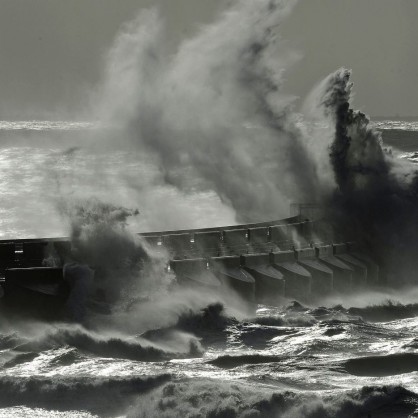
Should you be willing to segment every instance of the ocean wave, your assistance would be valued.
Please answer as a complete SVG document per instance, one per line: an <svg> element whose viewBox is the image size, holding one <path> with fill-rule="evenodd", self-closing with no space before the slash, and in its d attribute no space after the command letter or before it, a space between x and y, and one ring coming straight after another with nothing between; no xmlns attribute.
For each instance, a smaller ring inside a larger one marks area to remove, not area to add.
<svg viewBox="0 0 418 418"><path fill-rule="evenodd" d="M309 308L297 303L296 306L291 305L285 308L277 315L268 315L257 317L257 323L268 325L284 325L303 326L303 324L310 325L323 321L350 322L356 321L385 322L402 319L411 318L418 316L418 303L412 303L404 304L395 300L387 299L383 302L361 307L352 307L346 308L340 304L330 307L322 307L324 306Z"/></svg>
<svg viewBox="0 0 418 418"><path fill-rule="evenodd" d="M350 321L358 319L348 313L348 311L341 306L338 305L332 308L322 307L307 307L295 301L294 301L277 312L271 311L265 312L257 317L254 322L261 325L272 326L303 327L310 327L322 321Z"/></svg>
<svg viewBox="0 0 418 418"><path fill-rule="evenodd" d="M198 337L203 346L212 345L221 345L226 343L227 329L232 326L240 324L235 318L227 315L223 304L219 303L213 303L197 311L190 309L188 311L181 313L175 325L169 327L147 331L139 336L150 341L161 343L172 337L173 332L175 333L179 331L189 333Z"/></svg>
<svg viewBox="0 0 418 418"><path fill-rule="evenodd" d="M85 329L80 326L65 326L58 329L49 330L42 335L16 347L15 350L22 352L36 352L68 346L73 347L82 352L106 358L117 358L141 361L164 361L176 358L187 358L201 356L202 353L200 345L197 339L191 336L187 339L183 339L183 346L176 351L167 347L160 347L150 341L144 339L130 338L122 336L108 336L100 335Z"/></svg>
<svg viewBox="0 0 418 418"><path fill-rule="evenodd" d="M306 312L299 312L287 311L276 314L264 314L254 318L253 322L257 324L266 326L289 327L310 327L314 325L318 322L313 316Z"/></svg>
<svg viewBox="0 0 418 418"><path fill-rule="evenodd" d="M220 303L215 303L209 305L203 309L196 313L192 311L181 315L178 320L176 327L186 331L190 331L195 333L204 332L212 330L217 331L221 331L225 330L227 326L234 324L238 322L235 318L229 317L225 312L224 306Z"/></svg>
<svg viewBox="0 0 418 418"><path fill-rule="evenodd" d="M381 304L373 305L362 308L351 307L346 311L351 315L355 315L360 316L363 320L377 322L384 322L415 317L418 315L418 304L406 304L406 305L389 300Z"/></svg>
<svg viewBox="0 0 418 418"><path fill-rule="evenodd" d="M13 332L14 333L6 334L0 334L0 350L4 350L16 347L17 346L22 343L22 339L17 333Z"/></svg>
<svg viewBox="0 0 418 418"><path fill-rule="evenodd" d="M213 360L209 361L206 363L214 365L218 367L228 369L251 364L258 364L273 363L278 362L282 360L281 356L272 355L254 354L245 354L243 355L230 355L220 356Z"/></svg>
<svg viewBox="0 0 418 418"><path fill-rule="evenodd" d="M380 377L396 375L418 371L418 354L414 353L400 353L396 354L392 354L381 356L371 356L351 359L346 361L344 365L346 371L352 375L361 376L367 376Z"/></svg>
<svg viewBox="0 0 418 418"><path fill-rule="evenodd" d="M407 348L418 349L418 338L414 338L412 341L404 345L404 348Z"/></svg>
<svg viewBox="0 0 418 418"><path fill-rule="evenodd" d="M83 359L83 356L79 353L77 349L72 349L70 348L59 354L57 356L50 360L50 365L58 367L63 366L67 366L73 364L78 361Z"/></svg>
<svg viewBox="0 0 418 418"><path fill-rule="evenodd" d="M300 331L296 328L289 327L285 326L284 327L274 326L266 326L255 324L244 324L239 327L235 327L236 333L239 337L239 340L243 343L248 347L255 349L265 349L269 345L271 340L276 337L293 335L298 333Z"/></svg>
<svg viewBox="0 0 418 418"><path fill-rule="evenodd" d="M128 415L129 418L150 418L155 417L164 418L189 417L232 418L319 418L353 418L378 417L385 416L389 417L406 418L418 410L418 395L402 387L365 387L361 389L321 396L317 394L307 393L303 394L289 391L277 392L273 391L269 388L253 387L236 383L229 383L217 381L194 381L171 382L140 399L137 404Z"/></svg>
<svg viewBox="0 0 418 418"><path fill-rule="evenodd" d="M254 322L260 325L271 326L276 326L281 327L279 326L304 327L309 327L313 325L317 322L314 318L301 315L287 316L287 317L280 315L275 315L271 316L270 315L266 316L262 316L255 319Z"/></svg>
<svg viewBox="0 0 418 418"><path fill-rule="evenodd" d="M32 361L33 360L40 355L38 354L40 353L29 352L27 353L21 353L13 356L10 360L6 361L3 365L3 368L9 368Z"/></svg>
<svg viewBox="0 0 418 418"><path fill-rule="evenodd" d="M45 408L49 410L84 410L104 416L113 416L122 412L129 404L134 396L145 393L169 381L171 377L167 374L158 376L118 378L63 377L58 376L48 377L0 377L0 408L7 408L21 405L29 407Z"/></svg>

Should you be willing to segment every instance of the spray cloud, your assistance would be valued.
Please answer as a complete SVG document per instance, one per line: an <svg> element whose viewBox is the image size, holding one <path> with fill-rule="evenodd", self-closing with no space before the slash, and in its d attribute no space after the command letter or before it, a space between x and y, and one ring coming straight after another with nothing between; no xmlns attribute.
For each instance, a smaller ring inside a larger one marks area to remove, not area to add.
<svg viewBox="0 0 418 418"><path fill-rule="evenodd" d="M418 174L412 163L395 158L392 153L382 147L381 135L370 126L368 118L362 113L351 109L349 101L352 88L349 70L340 69L326 79L322 84L322 94L319 96L325 119L334 127L334 137L329 149L329 157L337 187L324 200L327 207L327 216L344 238L350 238L362 244L372 252L387 272L389 280L412 282L410 275L416 266L415 255L418 245L416 233L417 223L416 213L418 206ZM393 270L396 266L396 278Z"/></svg>
<svg viewBox="0 0 418 418"><path fill-rule="evenodd" d="M351 238L370 248L381 260L395 257L390 247L408 250L416 245L414 230L417 223L415 219L417 176L409 164L396 159L383 149L379 134L370 127L366 116L350 109L350 71L341 69L327 77L309 96L303 109L303 116L294 112L294 99L282 94L283 75L293 63L296 56L279 37L278 30L281 22L291 10L296 1L266 0L255 2L241 0L236 2L213 24L202 28L197 35L180 43L176 51L170 55L165 48L164 22L155 10L144 12L122 29L109 54L97 112L100 118L116 129L129 146L134 147L152 163L163 183L185 195L195 191L214 191L225 204L233 208L239 221L275 219L286 216L290 202L295 201L318 203L326 207L328 218L344 238ZM141 183L137 191L146 194L146 185ZM410 265L413 257L402 254Z"/></svg>
<svg viewBox="0 0 418 418"><path fill-rule="evenodd" d="M165 182L183 192L194 190L214 190L223 202L235 210L239 220L252 220L273 219L287 215L290 201L307 199L313 200L316 187L316 170L301 141L302 135L298 126L299 119L292 110L293 99L280 92L284 71L294 62L295 54L287 49L277 32L280 23L292 9L294 1L264 1L258 2L238 1L212 25L202 28L196 36L181 43L173 55L168 55L164 48L164 24L156 11L148 11L126 26L115 42L109 54L99 109L100 119L123 130L123 135L142 152L154 160ZM295 174L294 165L304 166L304 170Z"/></svg>

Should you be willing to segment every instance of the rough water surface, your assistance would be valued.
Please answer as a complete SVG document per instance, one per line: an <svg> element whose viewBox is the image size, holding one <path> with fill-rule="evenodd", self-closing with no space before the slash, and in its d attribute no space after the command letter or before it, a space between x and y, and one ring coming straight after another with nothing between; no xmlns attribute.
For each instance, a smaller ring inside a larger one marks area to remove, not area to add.
<svg viewBox="0 0 418 418"><path fill-rule="evenodd" d="M101 417L320 418L418 417L418 298L415 251L406 252L409 243L416 245L416 223L418 134L417 121L377 121L370 126L365 115L350 108L351 72L340 68L319 84L298 114L294 98L281 94L282 75L295 60L276 32L294 2L261 0L257 2L238 1L214 23L180 45L173 57L164 55L164 24L156 11L148 11L124 26L109 52L93 118L99 122L41 121L0 121L0 235L3 239L70 236L84 244L82 256L94 259L107 272L102 286L114 294L115 303L90 303L82 323L45 321L3 315L0 319L0 417ZM250 305L233 295L212 295L207 291L177 288L173 274L164 269L168 260L164 254L154 258L150 268L136 275L141 259L126 265L126 250L132 255L138 248L132 232L231 225L244 221L264 221L288 217L289 202L327 203L331 219L340 219L344 232L359 232L355 238L375 248L382 241L391 243L376 253L386 265L393 288L377 288L325 298L311 304L289 300L276 306ZM369 212L371 198L375 212Z"/></svg>
<svg viewBox="0 0 418 418"><path fill-rule="evenodd" d="M239 320L232 317L220 306L211 306L195 312L185 310L172 326L146 330L138 324L139 335L132 335L106 327L106 318L102 318L97 330L87 329L79 325L32 323L28 321L2 326L0 337L0 416L77 416L182 417L186 416L209 417L387 417L411 417L418 412L418 354L416 306L380 302L373 306L346 309L340 305L332 307L309 307L293 302L282 308L259 306L255 316ZM372 309L394 314L392 319L366 321ZM398 320L400 310L406 313Z"/></svg>

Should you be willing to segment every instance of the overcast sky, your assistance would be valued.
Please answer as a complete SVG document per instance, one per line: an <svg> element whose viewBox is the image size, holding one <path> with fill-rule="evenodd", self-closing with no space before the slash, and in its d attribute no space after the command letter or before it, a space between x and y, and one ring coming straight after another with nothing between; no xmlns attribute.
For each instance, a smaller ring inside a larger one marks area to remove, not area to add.
<svg viewBox="0 0 418 418"><path fill-rule="evenodd" d="M211 22L222 7L234 0L28 0L0 0L0 119L56 116L77 117L77 109L83 108L87 97L85 93L98 82L103 66L103 58L122 23L134 17L140 8L160 3L162 12L166 16L173 46L183 37L191 36L201 24ZM303 56L287 75L287 90L301 97L327 74L342 66L352 68L355 85L355 105L370 115L418 115L418 55L417 51L418 27L415 22L418 17L418 0L300 0L292 15L283 26L282 35Z"/></svg>

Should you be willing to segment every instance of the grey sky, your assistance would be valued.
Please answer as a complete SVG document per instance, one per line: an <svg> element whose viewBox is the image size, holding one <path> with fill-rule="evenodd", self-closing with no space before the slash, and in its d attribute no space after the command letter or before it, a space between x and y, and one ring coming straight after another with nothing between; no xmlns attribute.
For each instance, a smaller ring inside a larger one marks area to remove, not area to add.
<svg viewBox="0 0 418 418"><path fill-rule="evenodd" d="M202 23L210 22L218 11L228 0L56 0L0 0L0 119L58 116L75 117L78 109L82 108L88 97L85 93L99 80L104 56L121 24L133 17L140 8L159 3L166 18L173 45L182 37L191 35ZM418 115L418 56L416 52L418 0L300 0L293 13L283 27L283 37L302 54L302 59L287 74L287 90L302 97L311 87L328 73L343 65L353 69L357 107L372 115Z"/></svg>
<svg viewBox="0 0 418 418"><path fill-rule="evenodd" d="M355 84L355 104L369 115L418 115L418 55L417 51L418 29L416 22L418 15L418 0L302 0L296 7L293 14L285 24L284 34L288 41L304 54L303 61L296 65L290 78L290 88L294 91L300 88L300 94L308 89L316 79L320 79L327 73L343 65L353 70L353 80Z"/></svg>

